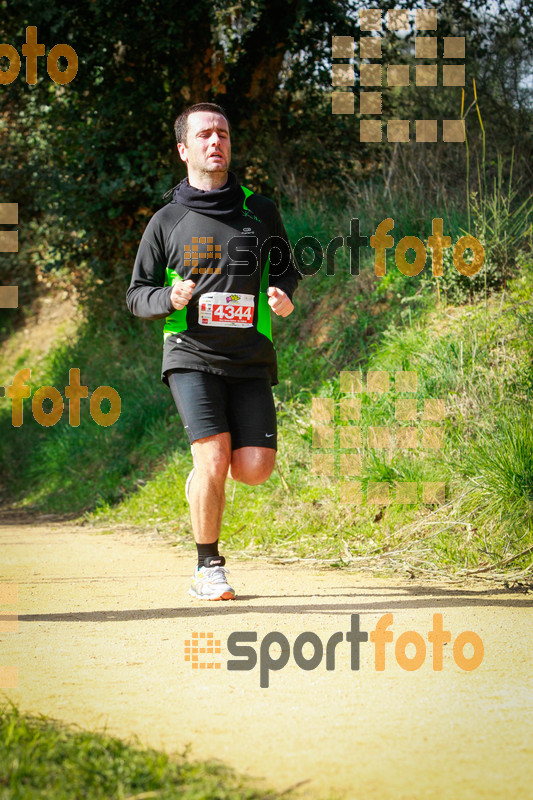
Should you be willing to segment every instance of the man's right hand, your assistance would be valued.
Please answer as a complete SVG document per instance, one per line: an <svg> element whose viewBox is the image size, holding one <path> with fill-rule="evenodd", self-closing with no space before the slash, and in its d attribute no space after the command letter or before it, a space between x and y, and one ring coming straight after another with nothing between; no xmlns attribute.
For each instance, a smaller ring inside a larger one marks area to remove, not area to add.
<svg viewBox="0 0 533 800"><path fill-rule="evenodd" d="M191 298L195 284L192 280L189 279L184 281L178 280L174 283L170 297L172 305L175 310L181 310L187 305Z"/></svg>

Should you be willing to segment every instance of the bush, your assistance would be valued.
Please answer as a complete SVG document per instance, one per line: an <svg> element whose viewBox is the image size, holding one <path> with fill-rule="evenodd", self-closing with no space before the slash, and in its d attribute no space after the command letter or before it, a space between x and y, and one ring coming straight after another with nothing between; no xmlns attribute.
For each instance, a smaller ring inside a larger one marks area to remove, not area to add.
<svg viewBox="0 0 533 800"><path fill-rule="evenodd" d="M493 433L483 436L481 440L471 446L465 455L465 461L470 477L472 488L465 502L468 509L475 512L478 521L504 531L515 541L533 530L533 418L530 412L522 408L511 408L506 411L498 410L498 424Z"/></svg>

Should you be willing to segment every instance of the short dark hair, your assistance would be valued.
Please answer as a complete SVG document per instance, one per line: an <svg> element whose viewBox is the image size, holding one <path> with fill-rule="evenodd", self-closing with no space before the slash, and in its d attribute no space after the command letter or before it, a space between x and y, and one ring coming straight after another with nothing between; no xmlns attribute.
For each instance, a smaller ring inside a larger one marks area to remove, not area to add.
<svg viewBox="0 0 533 800"><path fill-rule="evenodd" d="M224 109L220 106L214 103L206 102L202 102L189 107L179 114L174 123L174 129L177 143L182 143L186 144L187 133L188 129L188 119L189 115L196 112L207 111L215 112L221 114L226 120L228 124L228 129L230 129L230 122Z"/></svg>

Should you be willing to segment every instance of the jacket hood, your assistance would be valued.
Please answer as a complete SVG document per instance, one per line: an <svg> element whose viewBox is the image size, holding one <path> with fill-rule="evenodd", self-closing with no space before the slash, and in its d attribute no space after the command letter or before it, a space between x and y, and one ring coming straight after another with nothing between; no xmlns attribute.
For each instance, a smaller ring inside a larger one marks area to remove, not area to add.
<svg viewBox="0 0 533 800"><path fill-rule="evenodd" d="M202 190L190 185L187 176L174 188L172 202L176 202L196 212L221 219L228 219L239 216L242 212L245 196L241 186L234 172L229 172L226 184L220 188L209 190Z"/></svg>

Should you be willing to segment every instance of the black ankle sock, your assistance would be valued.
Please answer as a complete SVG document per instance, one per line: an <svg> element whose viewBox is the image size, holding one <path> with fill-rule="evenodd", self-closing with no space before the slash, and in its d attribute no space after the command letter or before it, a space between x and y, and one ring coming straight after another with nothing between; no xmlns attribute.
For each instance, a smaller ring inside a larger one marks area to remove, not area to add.
<svg viewBox="0 0 533 800"><path fill-rule="evenodd" d="M218 538L215 542L206 544L207 543L201 543L203 544L196 543L198 556L198 568L204 567L204 561L206 557L215 556L219 556L218 547Z"/></svg>

